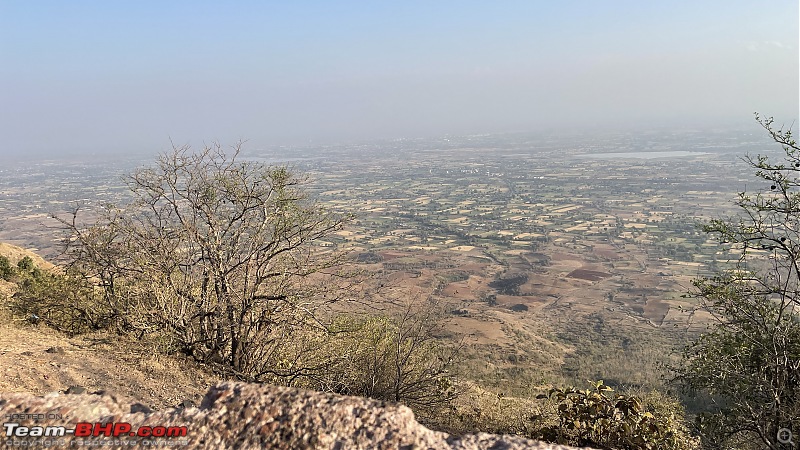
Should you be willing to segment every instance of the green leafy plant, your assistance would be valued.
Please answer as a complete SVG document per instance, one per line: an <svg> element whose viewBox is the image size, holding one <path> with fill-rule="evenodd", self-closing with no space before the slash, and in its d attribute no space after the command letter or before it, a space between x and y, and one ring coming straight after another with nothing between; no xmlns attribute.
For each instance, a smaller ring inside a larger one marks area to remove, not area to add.
<svg viewBox="0 0 800 450"><path fill-rule="evenodd" d="M30 256L26 256L24 257L18 261L17 266L20 271L31 271L35 268L35 264Z"/></svg>
<svg viewBox="0 0 800 450"><path fill-rule="evenodd" d="M20 275L16 281L18 286L9 303L12 314L35 323L41 322L57 330L73 335L104 328L114 320L115 311L102 301L101 291L92 286L88 280L73 272L62 274L43 271L34 266L29 273Z"/></svg>
<svg viewBox="0 0 800 450"><path fill-rule="evenodd" d="M0 255L0 276L3 280L10 281L16 272L15 268L11 264L8 258L4 256Z"/></svg>
<svg viewBox="0 0 800 450"><path fill-rule="evenodd" d="M590 388L583 390L573 387L551 389L548 395L540 395L539 398L548 398L557 403L558 423L539 430L539 437L545 440L567 445L588 446L605 449L633 449L637 450L668 449L680 450L696 448L697 443L689 434L679 407L661 399L660 404L655 402L647 402L640 397L618 394L602 381L590 382Z"/></svg>

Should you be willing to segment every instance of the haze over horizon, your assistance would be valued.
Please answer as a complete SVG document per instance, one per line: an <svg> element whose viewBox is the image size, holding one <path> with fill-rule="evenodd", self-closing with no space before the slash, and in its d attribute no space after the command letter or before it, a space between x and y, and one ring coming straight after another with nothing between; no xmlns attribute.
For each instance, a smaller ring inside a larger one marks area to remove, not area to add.
<svg viewBox="0 0 800 450"><path fill-rule="evenodd" d="M170 141L198 145L215 139L224 144L247 138L249 149L279 145L444 135L563 130L566 134L587 130L685 127L752 126L753 110L790 125L798 116L798 2L782 0L761 4L742 1L597 2L572 0L557 2L404 2L390 5L365 2L193 2L7 1L0 2L0 135L0 157L47 157L82 154L152 153L166 148Z"/></svg>

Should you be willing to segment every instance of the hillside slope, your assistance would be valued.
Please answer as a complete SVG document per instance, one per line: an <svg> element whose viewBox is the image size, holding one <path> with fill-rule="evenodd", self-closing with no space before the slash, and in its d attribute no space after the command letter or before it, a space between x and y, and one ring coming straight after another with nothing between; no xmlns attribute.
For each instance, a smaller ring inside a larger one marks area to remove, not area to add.
<svg viewBox="0 0 800 450"><path fill-rule="evenodd" d="M4 321L0 326L0 392L22 392L40 395L55 391L63 392L71 386L80 386L91 392L101 391L125 398L133 399L154 409L159 409L177 405L186 400L198 402L208 387L218 380L191 361L156 354L141 346L112 335L104 334L94 334L68 338L46 328Z"/></svg>
<svg viewBox="0 0 800 450"><path fill-rule="evenodd" d="M174 406L186 400L199 401L210 385L219 380L192 361L158 354L143 345L120 336L104 333L96 333L70 338L43 325L33 325L23 318L12 316L5 306L17 285L0 279L0 392L20 392L40 395L55 391L63 392L71 386L80 386L88 392L104 391L119 397L134 399L154 409ZM0 243L0 256L5 256L13 265L26 256L30 257L38 267L50 270L56 267L33 252L5 243Z"/></svg>

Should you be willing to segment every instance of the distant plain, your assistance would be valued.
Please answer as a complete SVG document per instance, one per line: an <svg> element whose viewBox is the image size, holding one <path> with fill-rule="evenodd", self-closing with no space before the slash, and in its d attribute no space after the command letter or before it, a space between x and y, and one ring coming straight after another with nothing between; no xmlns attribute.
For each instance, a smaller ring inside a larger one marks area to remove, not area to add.
<svg viewBox="0 0 800 450"><path fill-rule="evenodd" d="M708 318L684 295L693 278L725 265L727 256L696 227L699 222L732 212L734 193L743 190L751 175L740 157L770 148L758 135L726 131L717 133L680 132L572 137L569 141L545 136L507 135L454 136L438 139L386 141L315 148L248 149L244 157L274 163L285 162L295 171L309 176L310 197L337 211L356 214L349 227L318 246L349 249L355 264L375 274L371 282L382 285L372 300L381 304L434 303L444 314L448 339L463 344L461 376L520 396L549 386L604 378L613 384L637 387L661 387L663 373L658 363L673 361L674 351L708 324ZM0 170L0 241L31 249L57 263L60 235L49 213L64 215L76 204L90 210L104 202L125 201L124 173L151 162L145 157L113 162L81 161L20 162Z"/></svg>

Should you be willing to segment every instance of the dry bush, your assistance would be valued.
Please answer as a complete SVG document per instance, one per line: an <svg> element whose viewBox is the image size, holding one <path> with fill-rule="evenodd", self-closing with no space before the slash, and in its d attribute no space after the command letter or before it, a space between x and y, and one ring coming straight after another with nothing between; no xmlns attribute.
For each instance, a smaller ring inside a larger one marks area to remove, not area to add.
<svg viewBox="0 0 800 450"><path fill-rule="evenodd" d="M396 317L385 316L359 317L341 315L326 329L308 330L297 336L294 345L284 347L272 364L286 370L299 367L307 369L294 377L273 377L269 382L402 403L413 409L421 421L425 422L446 412L457 393L450 371L457 349L442 345L433 333L438 327L436 319L427 314L412 314L409 310Z"/></svg>
<svg viewBox="0 0 800 450"><path fill-rule="evenodd" d="M459 396L453 400L451 411L448 415L440 417L433 425L437 429L458 435L479 432L484 432L496 434L513 434L529 436L535 435L538 430L549 417L552 423L554 416L554 411L551 405L545 402L518 397L506 397L494 391L486 389L472 382L464 382L459 385Z"/></svg>
<svg viewBox="0 0 800 450"><path fill-rule="evenodd" d="M69 233L65 240L71 270L88 280L102 293L99 299L90 289L87 300L111 309L116 330L141 337L158 336L162 346L186 354L217 369L222 374L249 381L261 381L277 377L298 377L321 368L279 365L285 346L293 346L296 333L320 327L318 310L349 293L345 288L353 282L339 268L344 255L314 245L316 241L342 228L348 217L334 215L306 197L304 179L281 167L272 167L239 158L239 145L230 154L216 144L194 154L188 147L175 148L158 159L156 166L137 170L127 178L132 201L121 205L105 205L101 211L94 211L95 223L81 224L79 207L70 218L57 218Z"/></svg>

